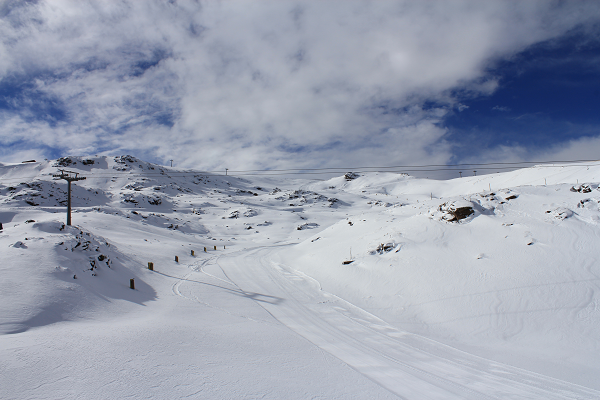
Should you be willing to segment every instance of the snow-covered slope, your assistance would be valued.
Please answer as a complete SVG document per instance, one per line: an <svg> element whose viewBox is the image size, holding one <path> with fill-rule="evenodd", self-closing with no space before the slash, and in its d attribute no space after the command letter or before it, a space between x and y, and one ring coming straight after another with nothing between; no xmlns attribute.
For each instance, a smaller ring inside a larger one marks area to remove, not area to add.
<svg viewBox="0 0 600 400"><path fill-rule="evenodd" d="M599 398L600 288L600 165L539 166L511 172L438 181L387 173L342 176L325 181L279 180L260 176L251 180L157 166L129 156L85 158L73 157L38 163L0 165L0 275L0 369L2 398L174 398L397 398ZM66 181L51 178L61 169L76 172L87 179L72 183L73 226L65 226Z"/></svg>

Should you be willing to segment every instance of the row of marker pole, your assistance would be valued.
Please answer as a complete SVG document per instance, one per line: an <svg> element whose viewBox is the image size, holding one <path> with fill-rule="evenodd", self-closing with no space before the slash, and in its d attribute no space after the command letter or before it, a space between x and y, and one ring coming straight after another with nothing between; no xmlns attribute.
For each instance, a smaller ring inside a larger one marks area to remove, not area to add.
<svg viewBox="0 0 600 400"><path fill-rule="evenodd" d="M148 262L148 269L152 271L154 271L154 266L153 262ZM130 278L130 287L131 289L135 289L135 285L133 277L131 280ZM191 250L191 256L195 256L195 251L193 250ZM179 260L178 256L175 256L175 262L179 262ZM207 247L204 247L204 252L207 252ZM214 249L215 250L217 250L217 246L215 244ZM226 246L223 246L224 249L226 249Z"/></svg>

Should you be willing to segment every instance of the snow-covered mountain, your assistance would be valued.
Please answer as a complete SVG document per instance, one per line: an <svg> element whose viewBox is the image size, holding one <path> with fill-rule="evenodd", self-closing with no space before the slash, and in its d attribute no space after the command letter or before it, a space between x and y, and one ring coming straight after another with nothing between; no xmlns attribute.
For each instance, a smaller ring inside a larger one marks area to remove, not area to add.
<svg viewBox="0 0 600 400"><path fill-rule="evenodd" d="M510 172L437 181L390 173L349 174L324 181L293 180L264 177L241 178L159 166L128 156L112 157L70 157L52 161L0 165L0 377L0 398L269 398L274 399L341 398L473 399L477 398L600 399L600 190L600 164L542 165ZM73 226L65 226L67 182L52 178L60 170L72 171L87 179L72 183Z"/></svg>

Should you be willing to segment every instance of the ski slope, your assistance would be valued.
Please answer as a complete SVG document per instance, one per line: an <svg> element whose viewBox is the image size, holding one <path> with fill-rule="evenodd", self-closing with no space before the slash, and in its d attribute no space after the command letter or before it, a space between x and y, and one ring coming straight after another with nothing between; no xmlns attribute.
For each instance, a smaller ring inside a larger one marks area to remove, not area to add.
<svg viewBox="0 0 600 400"><path fill-rule="evenodd" d="M60 159L38 163L0 165L0 274L0 398L175 398L504 399L599 399L600 287L600 214L600 165L543 165L511 172L438 181L387 173L372 173L320 181L290 180L256 177L250 180L158 166L127 156ZM73 227L65 227L66 182L51 179L59 168L77 172L88 178L73 184ZM129 279L135 279L135 291L129 288Z"/></svg>
<svg viewBox="0 0 600 400"><path fill-rule="evenodd" d="M246 291L273 294L286 301L284 305L267 301L261 305L277 319L319 347L327 351L379 384L402 398L443 399L550 399L593 398L598 395L597 391L475 356L424 337L399 330L372 314L322 289L318 281L274 261L267 261L271 248L260 248L253 251L221 258L218 263L228 275Z"/></svg>

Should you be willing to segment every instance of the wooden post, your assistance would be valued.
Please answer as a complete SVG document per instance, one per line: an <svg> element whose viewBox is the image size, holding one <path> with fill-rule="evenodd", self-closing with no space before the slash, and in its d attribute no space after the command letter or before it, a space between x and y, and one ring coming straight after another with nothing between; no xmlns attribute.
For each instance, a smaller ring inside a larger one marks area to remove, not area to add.
<svg viewBox="0 0 600 400"><path fill-rule="evenodd" d="M131 289L135 289L134 279L132 279L134 278L130 279L130 287Z"/></svg>
<svg viewBox="0 0 600 400"><path fill-rule="evenodd" d="M153 262L148 262L148 269L152 271L153 271Z"/></svg>
<svg viewBox="0 0 600 400"><path fill-rule="evenodd" d="M215 244L214 249L215 250L217 250L217 246Z"/></svg>
<svg viewBox="0 0 600 400"><path fill-rule="evenodd" d="M178 256L175 256L175 262L178 262L179 261Z"/></svg>
<svg viewBox="0 0 600 400"><path fill-rule="evenodd" d="M191 256L195 256L195 254L194 250L191 250Z"/></svg>
<svg viewBox="0 0 600 400"><path fill-rule="evenodd" d="M226 249L226 246L224 244L224 249Z"/></svg>
<svg viewBox="0 0 600 400"><path fill-rule="evenodd" d="M204 252L207 252L207 248L205 246L204 248Z"/></svg>

